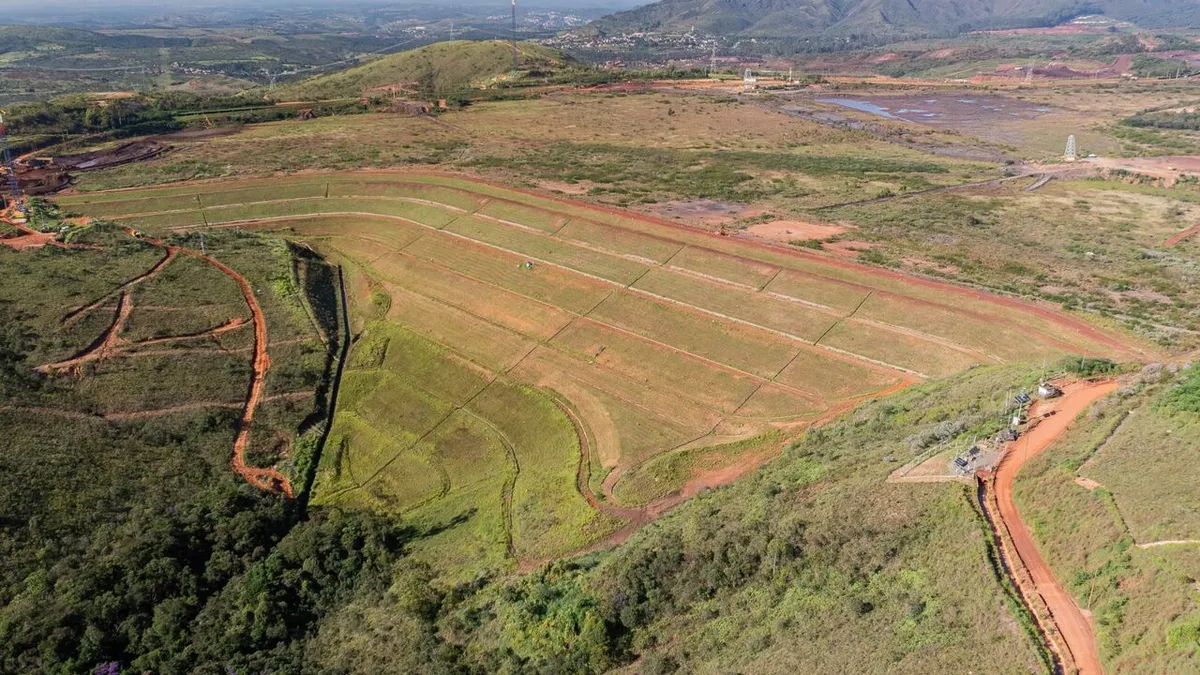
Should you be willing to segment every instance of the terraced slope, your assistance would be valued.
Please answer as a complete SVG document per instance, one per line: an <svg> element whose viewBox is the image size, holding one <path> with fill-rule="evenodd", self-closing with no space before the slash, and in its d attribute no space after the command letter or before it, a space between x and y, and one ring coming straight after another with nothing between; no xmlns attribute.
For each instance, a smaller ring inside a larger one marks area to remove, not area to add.
<svg viewBox="0 0 1200 675"><path fill-rule="evenodd" d="M347 173L189 185L63 197L62 206L155 232L239 226L275 230L309 242L345 267L361 335L354 347L339 412L314 493L318 502L366 504L425 524L434 532L428 553L439 558L534 561L558 556L622 535L682 497L745 472L772 455L786 435L888 390L981 364L1052 359L1074 352L1126 358L1135 352L1125 341L1074 318L1026 304L812 254L714 235L666 222L444 175L413 173Z"/></svg>

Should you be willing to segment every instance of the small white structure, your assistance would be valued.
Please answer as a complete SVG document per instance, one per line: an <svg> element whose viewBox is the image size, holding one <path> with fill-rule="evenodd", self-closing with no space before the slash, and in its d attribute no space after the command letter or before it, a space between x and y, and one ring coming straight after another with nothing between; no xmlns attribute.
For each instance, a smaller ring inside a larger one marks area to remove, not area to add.
<svg viewBox="0 0 1200 675"><path fill-rule="evenodd" d="M1062 396L1063 392L1053 384L1046 382L1040 384L1037 391L1038 392L1038 396L1044 399L1050 399Z"/></svg>

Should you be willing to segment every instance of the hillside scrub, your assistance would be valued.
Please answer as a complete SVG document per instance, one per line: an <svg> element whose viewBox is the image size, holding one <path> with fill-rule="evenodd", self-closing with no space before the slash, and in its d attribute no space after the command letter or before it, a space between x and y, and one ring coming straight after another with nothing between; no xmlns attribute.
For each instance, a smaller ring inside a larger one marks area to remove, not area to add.
<svg viewBox="0 0 1200 675"><path fill-rule="evenodd" d="M637 660L636 672L769 670L783 664L797 672L926 672L970 662L991 673L1040 668L1038 652L1010 614L1004 592L993 576L969 493L960 486L897 486L882 482L892 465L882 458L911 456L904 439L928 427L971 414L998 389L1034 382L1035 372L987 367L950 381L924 385L869 405L825 429L811 432L760 473L726 488L701 494L613 551L557 563L517 580L484 579L447 588L438 584L436 571L404 561L383 598L360 598L323 624L308 652L315 668L341 672L548 672L599 673Z"/></svg>
<svg viewBox="0 0 1200 675"><path fill-rule="evenodd" d="M487 84L489 79L508 74L513 69L512 48L509 42L490 40L481 42L458 41L443 42L379 58L340 72L310 78L276 88L271 95L278 100L310 100L358 97L372 87L395 86L418 95L444 97ZM520 67L526 71L548 69L562 63L565 58L559 53L532 43L520 43Z"/></svg>
<svg viewBox="0 0 1200 675"><path fill-rule="evenodd" d="M1141 548L1149 543L1194 540L1200 528L1191 491L1197 481L1194 458L1200 427L1197 367L1178 372L1174 367L1153 364L1124 379L1126 385L1115 395L1099 402L1079 418L1063 438L1023 469L1015 486L1017 502L1055 576L1093 618L1098 646L1107 673L1195 672L1200 649L1195 582L1200 576L1200 552L1194 544L1179 543Z"/></svg>

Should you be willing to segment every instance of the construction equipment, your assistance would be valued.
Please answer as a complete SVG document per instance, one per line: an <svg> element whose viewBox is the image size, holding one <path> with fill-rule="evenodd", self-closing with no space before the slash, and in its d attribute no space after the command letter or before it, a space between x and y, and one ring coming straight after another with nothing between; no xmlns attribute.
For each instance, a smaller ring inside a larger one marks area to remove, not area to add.
<svg viewBox="0 0 1200 675"><path fill-rule="evenodd" d="M21 197L20 188L8 143L6 126L4 122L3 111L0 111L0 147L7 177L7 185L11 203L20 214L25 214L26 209Z"/></svg>

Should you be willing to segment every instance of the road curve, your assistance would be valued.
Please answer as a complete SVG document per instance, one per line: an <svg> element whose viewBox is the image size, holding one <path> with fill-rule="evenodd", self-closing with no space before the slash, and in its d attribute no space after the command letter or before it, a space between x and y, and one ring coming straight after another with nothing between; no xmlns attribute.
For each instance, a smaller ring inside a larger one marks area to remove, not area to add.
<svg viewBox="0 0 1200 675"><path fill-rule="evenodd" d="M997 470L995 482L995 491L1000 518L1009 533L1018 557L1028 571L1037 592L1048 606L1052 618L1066 644L1080 675L1104 675L1093 630L1090 622L1071 596L1055 578L1050 568L1038 550L1030 531L1018 512L1013 499L1013 483L1017 474L1027 461L1044 451L1062 434L1079 414L1095 401L1117 389L1119 385L1112 381L1096 383L1081 382L1066 388L1063 398L1044 404L1036 402L1030 412L1030 420L1051 413L1019 440L1012 444Z"/></svg>

